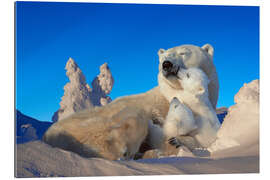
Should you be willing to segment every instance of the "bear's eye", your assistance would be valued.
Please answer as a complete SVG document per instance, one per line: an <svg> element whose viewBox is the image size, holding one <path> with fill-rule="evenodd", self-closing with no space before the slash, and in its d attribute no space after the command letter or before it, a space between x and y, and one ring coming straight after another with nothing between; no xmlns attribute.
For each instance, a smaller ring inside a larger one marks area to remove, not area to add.
<svg viewBox="0 0 270 180"><path fill-rule="evenodd" d="M176 56L175 53L171 53L173 54L169 54L168 57L170 58L174 58Z"/></svg>

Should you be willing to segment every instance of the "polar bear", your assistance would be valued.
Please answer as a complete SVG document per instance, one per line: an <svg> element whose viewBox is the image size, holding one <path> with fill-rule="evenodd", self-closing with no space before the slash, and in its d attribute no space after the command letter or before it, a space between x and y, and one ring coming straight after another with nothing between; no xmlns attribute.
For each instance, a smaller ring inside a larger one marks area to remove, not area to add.
<svg viewBox="0 0 270 180"><path fill-rule="evenodd" d="M183 69L179 70L177 75L182 86L183 90L177 93L176 96L178 98L185 104L183 111L179 111L179 119L173 119L180 121L185 115L190 117L186 117L191 125L191 127L188 127L187 132L190 136L194 137L202 147L207 148L215 141L217 133L220 127L220 123L218 119L215 111L209 99L208 92L208 88L209 80L207 76L201 69L195 68L191 68L187 69ZM192 110L192 114L188 114L187 107ZM170 129L166 129L165 130L167 133ZM168 121L170 124L170 115ZM194 129L192 129L192 125L194 125ZM184 110L184 116L182 114ZM171 130L175 131L175 129L171 129ZM183 135L182 133L177 135ZM171 113L169 110L169 115Z"/></svg>
<svg viewBox="0 0 270 180"><path fill-rule="evenodd" d="M173 137L175 137L183 135L187 135L196 129L197 129L196 121L195 120L192 112L191 109L184 104L179 101L176 97L171 101L169 110L164 123L163 129L165 137L167 137L169 139Z"/></svg>
<svg viewBox="0 0 270 180"><path fill-rule="evenodd" d="M72 151L77 153L85 157L101 157L112 160L115 160L120 158L125 159L133 159L141 144L146 137L148 132L148 123L147 116L142 109L134 108L125 108L113 116L109 120L101 117L89 118L89 117L93 112L103 110L97 107L95 111L89 110L84 110L78 113L76 113L67 119L63 121L62 120L55 124L48 130L43 138L43 140L53 146Z"/></svg>
<svg viewBox="0 0 270 180"><path fill-rule="evenodd" d="M61 148L76 152L82 156L90 157L93 153L94 148L94 154L106 158L105 154L106 148L109 152L108 144L97 145L97 140L93 140L93 137L98 138L108 138L108 132L101 131L100 137L91 134L91 130L101 128L92 122L99 120L104 121L104 124L113 121L113 117L119 117L119 119L125 119L132 110L133 109L139 109L136 111L143 111L145 116L143 119L150 119L155 124L162 125L169 109L169 102L173 99L170 97L175 97L178 92L182 90L181 84L177 77L177 72L184 67L197 67L202 69L207 75L211 81L212 86L210 88L209 95L214 108L218 97L218 79L212 58L213 54L213 47L207 44L202 47L191 45L185 45L173 48L166 51L163 49L159 50L159 63L158 86L144 93L140 94L122 97L116 99L110 103L104 106L83 112L84 119L77 118L81 113L76 113L73 115L53 124L44 135L44 141L52 146ZM115 158L123 156L125 151L121 148L116 147L117 149L117 153L107 152L111 156ZM139 134L138 137L144 137L140 134L148 125L135 128L138 128L135 133ZM152 130L157 128L148 128L148 136L151 136ZM147 142L154 147L157 142ZM127 140L134 137L126 136ZM65 140L61 137L65 134ZM140 138L134 141L140 142ZM153 138L157 140L159 144L158 138ZM106 141L100 141L101 144ZM136 115L132 116L136 119ZM128 134L123 132L123 134L129 135ZM104 147L102 151L102 146Z"/></svg>

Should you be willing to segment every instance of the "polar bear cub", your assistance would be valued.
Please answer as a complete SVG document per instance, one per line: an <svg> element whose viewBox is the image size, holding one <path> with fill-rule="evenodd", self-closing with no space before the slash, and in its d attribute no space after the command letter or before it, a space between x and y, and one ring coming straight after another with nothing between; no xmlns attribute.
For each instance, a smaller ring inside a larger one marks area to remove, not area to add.
<svg viewBox="0 0 270 180"><path fill-rule="evenodd" d="M194 119L192 111L187 106L182 103L175 97L174 97L170 104L170 106L163 128L164 134L167 138L176 137L179 135L186 135L198 128L197 127L195 119Z"/></svg>
<svg viewBox="0 0 270 180"><path fill-rule="evenodd" d="M172 112L169 111L166 121L168 125L165 126L165 132L169 135L175 135L176 131L178 135L182 135L185 133L189 133L192 129L192 135L199 144L204 148L209 147L210 144L213 143L216 138L217 132L220 126L216 113L213 107L210 102L208 94L208 86L209 80L205 73L201 70L197 68L191 68L187 69L180 69L177 75L183 89L175 96L183 102L178 105L177 111L174 112L173 107L169 107ZM177 122L186 122L182 129L180 123ZM171 122L178 124L175 126L173 126ZM177 113L179 113L178 119L174 119L177 117ZM190 114L189 107L192 112ZM170 116L168 115L175 113L175 114ZM185 130L186 126L188 128ZM182 109L179 107L183 107Z"/></svg>

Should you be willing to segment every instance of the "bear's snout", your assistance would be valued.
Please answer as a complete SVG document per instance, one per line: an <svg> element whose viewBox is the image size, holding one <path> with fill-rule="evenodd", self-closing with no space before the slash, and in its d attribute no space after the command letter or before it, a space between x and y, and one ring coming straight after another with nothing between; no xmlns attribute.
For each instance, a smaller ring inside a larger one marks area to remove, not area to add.
<svg viewBox="0 0 270 180"><path fill-rule="evenodd" d="M169 61L164 61L162 65L164 71L169 72L171 72L173 67L173 64Z"/></svg>
<svg viewBox="0 0 270 180"><path fill-rule="evenodd" d="M180 67L179 65L175 65L171 62L167 60L165 60L162 64L163 71L163 75L167 77L167 76L172 75L174 76L177 75L178 71L179 71Z"/></svg>

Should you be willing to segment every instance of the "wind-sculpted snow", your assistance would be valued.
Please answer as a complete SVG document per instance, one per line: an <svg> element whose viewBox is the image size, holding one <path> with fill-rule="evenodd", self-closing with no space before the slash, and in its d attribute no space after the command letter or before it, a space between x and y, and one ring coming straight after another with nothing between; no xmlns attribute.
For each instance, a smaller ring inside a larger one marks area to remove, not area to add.
<svg viewBox="0 0 270 180"><path fill-rule="evenodd" d="M132 160L128 161L122 161L120 160L114 161L98 158L84 158L72 152L65 151L57 148L54 148L40 141L34 141L32 142L18 145L16 153L17 159L15 173L15 177L49 177L96 176L115 176L148 175L166 175L189 174L195 174L240 173L259 173L259 158L251 156L247 157L240 157L216 159L200 158L192 158L188 157L184 158L174 157L169 157L157 159L143 159L136 161Z"/></svg>
<svg viewBox="0 0 270 180"><path fill-rule="evenodd" d="M111 73L107 63L100 66L100 74L93 80L92 84L92 88L87 84L86 79L84 75L79 67L75 61L70 57L65 67L67 76L70 82L67 83L64 87L64 95L61 100L60 105L60 109L53 114L52 121L55 122L65 118L74 113L84 109L93 108L93 106L100 106L105 105L112 101L108 95L112 89L114 81Z"/></svg>
<svg viewBox="0 0 270 180"><path fill-rule="evenodd" d="M238 147L247 151L246 147L247 148L252 148L252 153L258 154L259 144L259 85L259 80L256 80L244 85L235 96L234 100L236 104L230 107L222 125L218 133L216 142L208 149L212 152L222 150L229 148L233 148Z"/></svg>

